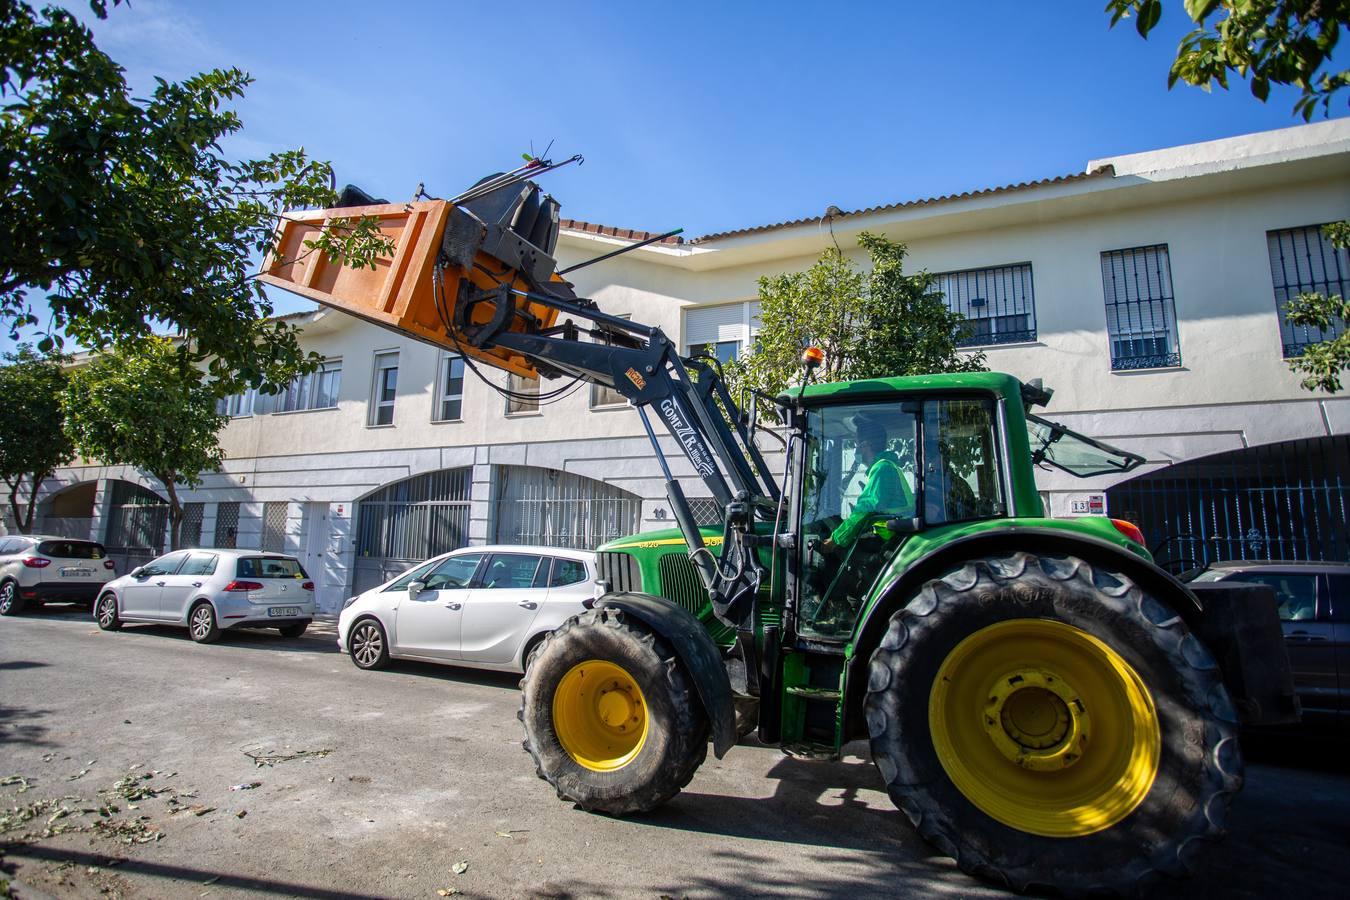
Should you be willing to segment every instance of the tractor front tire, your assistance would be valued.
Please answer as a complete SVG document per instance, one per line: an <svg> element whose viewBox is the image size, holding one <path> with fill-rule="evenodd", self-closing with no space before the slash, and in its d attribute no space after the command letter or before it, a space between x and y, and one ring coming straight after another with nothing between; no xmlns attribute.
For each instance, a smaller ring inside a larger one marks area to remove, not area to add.
<svg viewBox="0 0 1350 900"><path fill-rule="evenodd" d="M1066 895L1135 895L1162 876L1186 875L1199 848L1221 836L1231 798L1243 784L1236 716L1214 659L1171 609L1123 575L1076 558L1019 553L973 561L926 585L895 615L870 664L866 709L872 752L892 799L925 838L968 873L1022 891L1048 890Z"/></svg>
<svg viewBox="0 0 1350 900"><path fill-rule="evenodd" d="M534 759L538 776L554 787L560 799L569 800L585 810L617 816L648 811L668 801L687 785L707 754L709 723L688 675L671 647L642 623L617 609L599 608L572 618L546 637L534 651L521 683L522 703L518 716L525 728L524 748Z"/></svg>

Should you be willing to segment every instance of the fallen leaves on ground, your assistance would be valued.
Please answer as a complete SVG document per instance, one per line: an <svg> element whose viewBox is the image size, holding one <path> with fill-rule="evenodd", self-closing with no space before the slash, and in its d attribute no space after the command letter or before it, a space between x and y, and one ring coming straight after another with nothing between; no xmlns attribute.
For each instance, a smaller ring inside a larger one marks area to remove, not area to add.
<svg viewBox="0 0 1350 900"><path fill-rule="evenodd" d="M458 861L451 868L451 870L454 874L459 875L464 874L469 867L468 861Z"/></svg>

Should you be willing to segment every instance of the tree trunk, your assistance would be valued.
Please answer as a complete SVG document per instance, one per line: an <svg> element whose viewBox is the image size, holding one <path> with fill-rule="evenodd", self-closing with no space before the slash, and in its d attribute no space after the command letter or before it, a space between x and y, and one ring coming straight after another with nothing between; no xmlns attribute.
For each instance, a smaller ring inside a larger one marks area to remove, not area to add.
<svg viewBox="0 0 1350 900"><path fill-rule="evenodd" d="M8 501L14 526L20 533L25 534L30 533L23 526L23 518L20 512L20 505L18 501L18 494L22 484L22 476L11 482L7 477L4 482L9 488Z"/></svg>
<svg viewBox="0 0 1350 900"><path fill-rule="evenodd" d="M33 525L38 494L41 483L49 476L50 472L33 473L26 514L23 523L19 526L23 534L31 534L33 530Z"/></svg>
<svg viewBox="0 0 1350 900"><path fill-rule="evenodd" d="M181 528L184 515L181 503L176 492L175 483L175 473L157 473L157 477L165 486L170 502L170 522L171 526L170 545L171 550L180 550L181 536Z"/></svg>

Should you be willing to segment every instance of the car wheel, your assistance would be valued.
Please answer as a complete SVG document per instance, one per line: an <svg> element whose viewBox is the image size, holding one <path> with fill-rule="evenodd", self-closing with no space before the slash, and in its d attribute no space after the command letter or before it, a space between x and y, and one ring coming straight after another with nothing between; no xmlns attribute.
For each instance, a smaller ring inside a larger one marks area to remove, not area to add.
<svg viewBox="0 0 1350 900"><path fill-rule="evenodd" d="M100 629L106 631L115 631L120 629L122 625L118 612L116 597L111 593L106 593L100 597L95 607L95 618Z"/></svg>
<svg viewBox="0 0 1350 900"><path fill-rule="evenodd" d="M0 587L0 615L14 615L22 612L26 606L26 602L19 596L17 584L12 581L6 581Z"/></svg>
<svg viewBox="0 0 1350 900"><path fill-rule="evenodd" d="M359 621L354 625L348 640L348 650L354 664L359 668L369 670L379 669L387 665L389 658L388 642L384 629L376 619L367 618Z"/></svg>
<svg viewBox="0 0 1350 900"><path fill-rule="evenodd" d="M292 639L301 637L307 629L310 623L308 621L279 627L279 631L282 637Z"/></svg>
<svg viewBox="0 0 1350 900"><path fill-rule="evenodd" d="M189 630L192 640L199 643L210 643L218 640L220 633L213 606L208 602L203 601L194 606L189 616Z"/></svg>

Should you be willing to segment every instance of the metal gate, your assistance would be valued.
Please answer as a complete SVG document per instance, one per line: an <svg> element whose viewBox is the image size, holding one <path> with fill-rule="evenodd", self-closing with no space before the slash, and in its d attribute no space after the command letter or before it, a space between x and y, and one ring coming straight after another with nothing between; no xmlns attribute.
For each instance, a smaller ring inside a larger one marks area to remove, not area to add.
<svg viewBox="0 0 1350 900"><path fill-rule="evenodd" d="M358 502L356 529L356 558L353 576L354 592L359 593L383 582L425 559L468 545L471 475L469 467L427 473L392 484Z"/></svg>
<svg viewBox="0 0 1350 900"><path fill-rule="evenodd" d="M1350 537L1347 533L1347 510L1350 505L1350 436L1343 435L1293 441L1236 450L1177 464L1121 483L1107 490L1110 513L1138 524L1160 565L1174 572L1224 559L1345 560L1350 557Z"/></svg>
<svg viewBox="0 0 1350 900"><path fill-rule="evenodd" d="M154 492L129 482L117 480L110 482L111 494L108 510L108 520L103 542L111 554L115 549L130 551L141 549L152 551L154 556L164 552L169 518L169 503Z"/></svg>
<svg viewBox="0 0 1350 900"><path fill-rule="evenodd" d="M496 543L527 544L592 549L609 540L636 532L640 526L641 498L603 482L558 470L517 466L499 466L498 471L496 514Z"/></svg>

